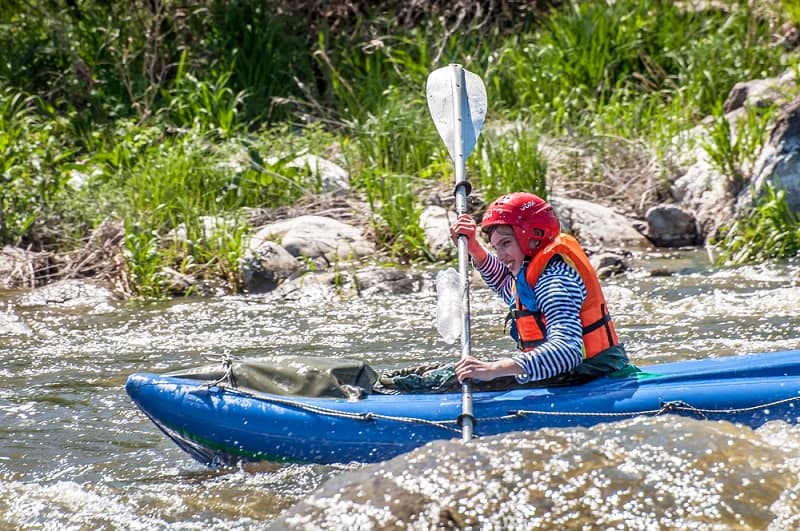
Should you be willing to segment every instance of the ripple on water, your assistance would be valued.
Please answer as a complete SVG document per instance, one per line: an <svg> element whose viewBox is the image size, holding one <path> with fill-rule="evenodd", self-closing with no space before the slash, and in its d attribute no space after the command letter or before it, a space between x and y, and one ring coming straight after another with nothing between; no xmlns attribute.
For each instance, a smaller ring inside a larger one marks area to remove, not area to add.
<svg viewBox="0 0 800 531"><path fill-rule="evenodd" d="M204 356L228 351L234 355L295 354L360 358L379 368L457 359L460 348L442 342L434 328L435 293L287 302L266 296L238 296L150 303L114 303L99 310L15 304L16 295L3 294L0 316L0 524L0 528L261 529L287 509L275 526L297 527L305 518L326 529L379 529L471 525L484 529L586 528L799 529L800 430L775 422L753 431L722 423L708 423L667 417L602 425L592 429L549 430L485 438L465 447L456 441L435 443L385 463L363 467L328 467L265 464L211 471L195 463L157 430L132 404L122 389L127 375L137 371L162 371L204 363ZM670 268L671 277L636 272L606 281L608 301L632 359L641 364L800 347L796 331L800 326L797 264L712 270L673 252L662 257L658 266ZM486 289L476 286L472 293L472 344L474 354L491 359L512 350L503 332L504 306Z"/></svg>

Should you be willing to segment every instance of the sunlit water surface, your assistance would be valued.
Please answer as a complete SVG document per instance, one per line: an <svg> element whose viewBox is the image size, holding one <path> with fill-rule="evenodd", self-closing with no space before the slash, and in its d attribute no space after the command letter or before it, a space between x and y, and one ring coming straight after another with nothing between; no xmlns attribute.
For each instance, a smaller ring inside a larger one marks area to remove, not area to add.
<svg viewBox="0 0 800 531"><path fill-rule="evenodd" d="M477 529L584 528L662 529L800 529L800 427L773 421L756 431L734 425L666 416L605 424L593 428L551 429L484 438L465 446L458 441L438 442L377 465L344 464L340 466L256 464L212 471L196 463L162 435L131 403L122 386L131 372L169 370L203 363L207 355L297 354L360 358L380 369L456 358L456 348L441 341L433 325L436 302L432 286L414 295L349 297L321 296L291 301L267 295L178 300L159 304L116 303L48 304L32 292L0 293L0 477L0 529L257 529L261 528L334 529L472 528ZM639 364L800 348L800 267L795 263L714 271L706 266L701 253L672 253L639 260L631 272L605 282L607 296L630 356ZM509 352L512 345L502 336L503 308L486 289L472 289L473 354L488 357Z"/></svg>

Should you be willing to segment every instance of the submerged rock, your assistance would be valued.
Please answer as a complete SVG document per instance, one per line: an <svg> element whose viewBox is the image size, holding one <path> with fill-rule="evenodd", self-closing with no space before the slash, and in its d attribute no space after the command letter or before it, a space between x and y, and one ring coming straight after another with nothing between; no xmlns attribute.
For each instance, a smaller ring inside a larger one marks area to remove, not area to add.
<svg viewBox="0 0 800 531"><path fill-rule="evenodd" d="M303 268L302 262L292 255L284 248L273 241L257 239L253 238L249 243L246 257L242 261L240 273L242 278L243 288L248 293L261 293L270 291L276 288L280 283L289 278Z"/></svg>
<svg viewBox="0 0 800 531"><path fill-rule="evenodd" d="M696 529L701 528L796 529L798 524L797 465L792 459L792 444L772 442L747 427L667 416L602 424L592 428L547 429L484 437L465 444L458 440L432 442L407 454L334 477L283 514L270 527L283 530L322 529L404 530L409 529ZM741 485L760 485L743 498Z"/></svg>
<svg viewBox="0 0 800 531"><path fill-rule="evenodd" d="M367 267L359 270L343 270L309 273L289 279L273 291L270 295L288 301L299 301L330 300L334 298L342 298L346 299L364 296L408 294L419 292L432 286L431 276L421 272L396 268Z"/></svg>

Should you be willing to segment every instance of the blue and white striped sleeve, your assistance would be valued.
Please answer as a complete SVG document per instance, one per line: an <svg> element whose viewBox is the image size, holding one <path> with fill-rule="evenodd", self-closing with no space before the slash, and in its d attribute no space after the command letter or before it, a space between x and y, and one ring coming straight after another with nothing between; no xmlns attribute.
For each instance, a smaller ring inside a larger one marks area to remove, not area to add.
<svg viewBox="0 0 800 531"><path fill-rule="evenodd" d="M513 274L494 254L488 253L481 267L476 268L485 282L506 304L510 304L513 300L512 286L513 284Z"/></svg>
<svg viewBox="0 0 800 531"><path fill-rule="evenodd" d="M516 377L519 383L523 383L550 378L570 371L578 366L583 360L583 351L582 328L580 320L580 309L586 296L585 285L577 271L560 259L551 261L533 288L539 309L546 319L546 341L531 351L518 353L511 358L522 368L525 374Z"/></svg>

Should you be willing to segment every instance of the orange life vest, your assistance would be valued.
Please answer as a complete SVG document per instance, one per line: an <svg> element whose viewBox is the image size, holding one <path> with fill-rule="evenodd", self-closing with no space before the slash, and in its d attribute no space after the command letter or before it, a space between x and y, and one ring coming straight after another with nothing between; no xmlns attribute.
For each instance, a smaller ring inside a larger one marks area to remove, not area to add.
<svg viewBox="0 0 800 531"><path fill-rule="evenodd" d="M590 358L620 343L607 308L606 302L596 274L587 256L575 238L562 233L552 242L539 251L526 266L525 280L532 289L551 259L558 255L569 265L577 271L586 286L587 294L580 310L580 317L582 328L584 358ZM516 326L518 347L524 351L531 350L546 340L545 330L546 322L544 315L538 310L533 311L522 305L517 289L514 285L515 308L511 310L509 317Z"/></svg>

